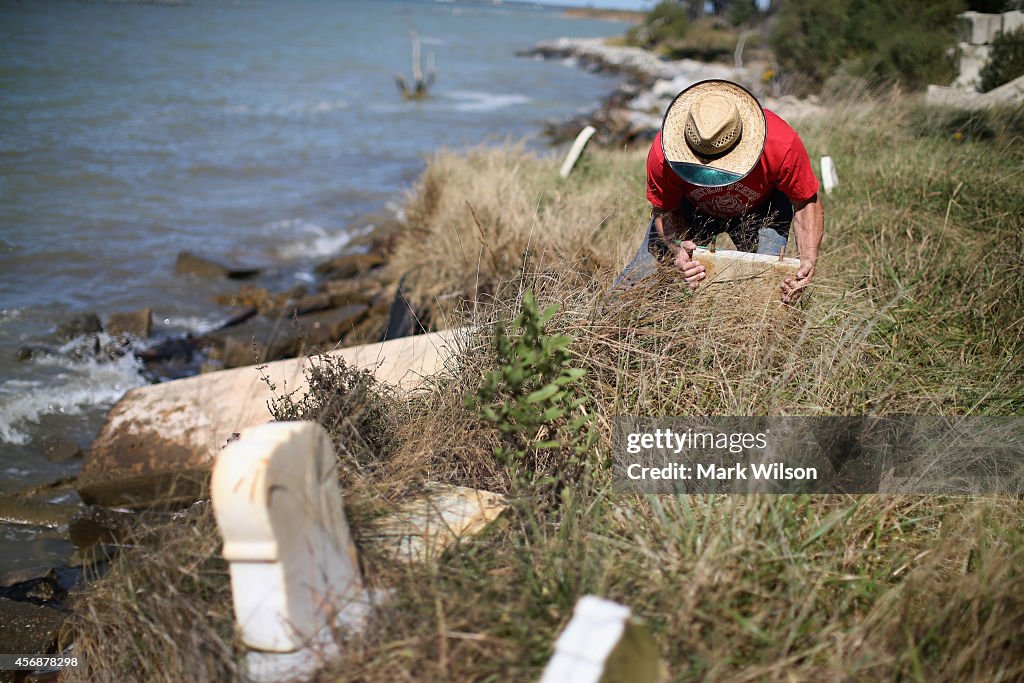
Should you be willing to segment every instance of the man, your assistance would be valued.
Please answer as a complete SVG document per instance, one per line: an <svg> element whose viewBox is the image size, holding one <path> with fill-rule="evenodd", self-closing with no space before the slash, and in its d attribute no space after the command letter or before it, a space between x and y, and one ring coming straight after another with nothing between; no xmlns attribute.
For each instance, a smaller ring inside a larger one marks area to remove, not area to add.
<svg viewBox="0 0 1024 683"><path fill-rule="evenodd" d="M795 234L801 262L797 274L781 282L782 301L795 302L814 275L824 224L823 210L818 197L818 184L802 141L789 125L774 113L762 109L753 95L740 86L725 80L701 81L681 92L667 109L662 128L653 142L647 161L647 197L653 207L648 239L621 277L651 273L655 258L672 262L692 289L705 277L704 266L692 256L697 243L710 243L719 232L727 232L739 250L777 255L786 247L791 226Z"/></svg>

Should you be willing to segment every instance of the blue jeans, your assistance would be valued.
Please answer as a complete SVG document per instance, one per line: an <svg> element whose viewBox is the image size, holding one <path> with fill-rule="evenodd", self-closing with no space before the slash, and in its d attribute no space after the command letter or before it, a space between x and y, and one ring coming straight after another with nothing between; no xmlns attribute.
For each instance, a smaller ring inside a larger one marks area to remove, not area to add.
<svg viewBox="0 0 1024 683"><path fill-rule="evenodd" d="M738 250L762 254L777 255L786 247L793 214L792 202L782 193L777 190L769 199L741 216L726 219L713 217L701 213L685 200L678 210L682 213L690 227L686 238L700 245L705 245L713 241L719 232L727 232ZM669 255L668 249L658 235L652 218L644 241L633 258L612 284L614 289L627 280L631 282L647 277L655 272L657 263Z"/></svg>

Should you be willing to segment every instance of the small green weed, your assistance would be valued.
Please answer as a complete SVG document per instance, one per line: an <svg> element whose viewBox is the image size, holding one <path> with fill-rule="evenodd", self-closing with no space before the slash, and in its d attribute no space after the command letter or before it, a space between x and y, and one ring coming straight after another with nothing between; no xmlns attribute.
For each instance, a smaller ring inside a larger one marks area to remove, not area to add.
<svg viewBox="0 0 1024 683"><path fill-rule="evenodd" d="M475 395L466 397L465 405L469 409L476 409L480 418L495 425L502 435L500 443L492 448L496 458L505 467L516 485L553 483L581 463L581 457L594 444L595 436L590 427L591 416L586 407L590 397L578 387L586 373L584 369L570 367L570 356L566 349L574 338L564 334L546 335L544 327L558 311L557 303L540 312L532 292L528 290L523 297L523 311L510 325L519 335L511 336L504 324L498 322L494 337L494 347L499 367L485 375ZM552 462L545 454L567 451L568 458Z"/></svg>

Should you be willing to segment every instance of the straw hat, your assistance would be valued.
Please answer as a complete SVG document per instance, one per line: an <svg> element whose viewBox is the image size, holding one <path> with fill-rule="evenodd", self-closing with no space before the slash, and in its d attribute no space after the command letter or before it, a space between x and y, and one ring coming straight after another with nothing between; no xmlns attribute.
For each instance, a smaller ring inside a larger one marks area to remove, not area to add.
<svg viewBox="0 0 1024 683"><path fill-rule="evenodd" d="M732 184L746 176L758 162L764 146L766 134L766 124L764 112L754 96L741 86L726 80L706 80L697 83L679 93L667 109L662 125L662 145L665 158L675 173L690 184L712 187Z"/></svg>

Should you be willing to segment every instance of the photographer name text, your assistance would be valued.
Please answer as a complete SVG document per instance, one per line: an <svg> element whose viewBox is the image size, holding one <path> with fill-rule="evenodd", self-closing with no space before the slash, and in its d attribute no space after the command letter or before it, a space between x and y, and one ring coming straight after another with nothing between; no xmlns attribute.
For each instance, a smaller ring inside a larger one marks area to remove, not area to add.
<svg viewBox="0 0 1024 683"><path fill-rule="evenodd" d="M678 463L670 463L657 467L647 467L634 462L626 468L627 477L632 480L672 480L676 481L697 480L748 480L771 481L818 480L817 467L790 467L782 463L760 463L744 464L738 463L728 466L716 464L706 464L686 465Z"/></svg>

